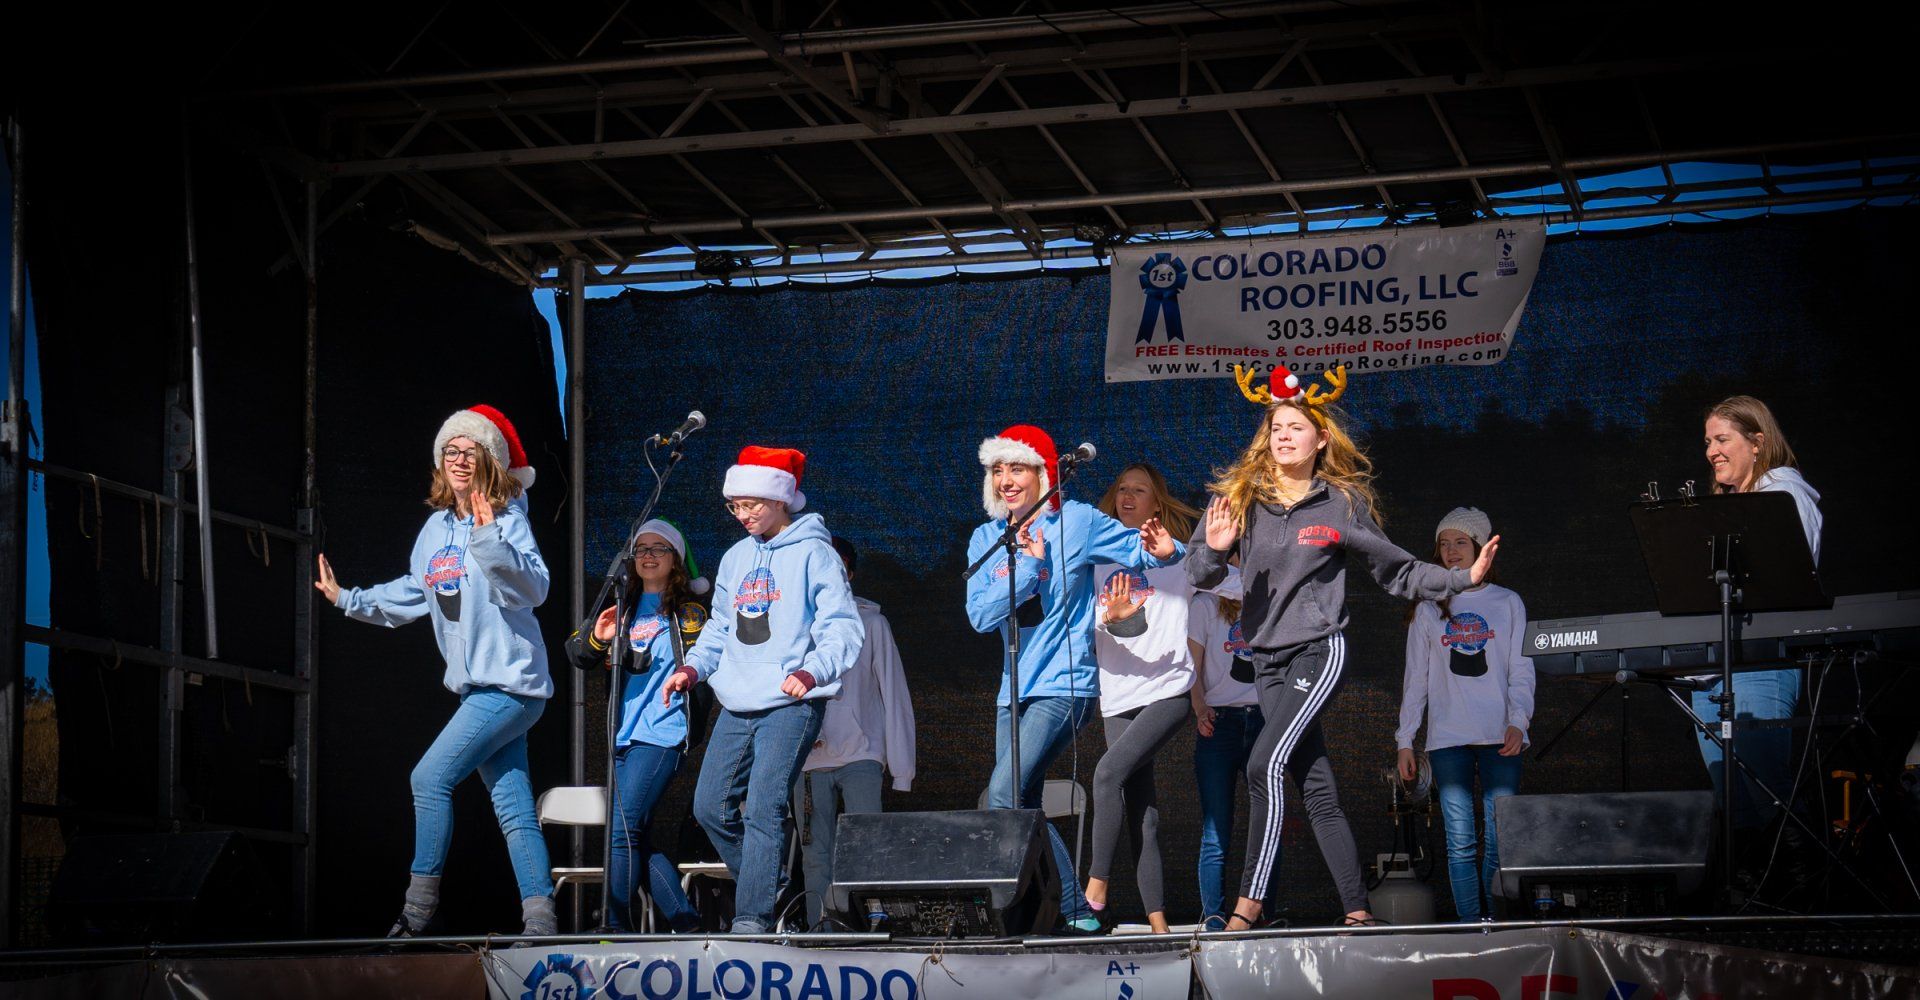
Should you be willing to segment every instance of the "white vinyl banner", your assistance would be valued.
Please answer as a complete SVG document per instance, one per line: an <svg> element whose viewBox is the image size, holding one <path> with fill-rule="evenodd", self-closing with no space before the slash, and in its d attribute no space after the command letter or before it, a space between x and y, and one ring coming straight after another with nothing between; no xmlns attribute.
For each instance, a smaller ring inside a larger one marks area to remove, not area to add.
<svg viewBox="0 0 1920 1000"><path fill-rule="evenodd" d="M1186 952L1103 956L1083 953L975 954L825 950L713 939L582 946L561 950L524 949L491 950L485 959L490 1000L683 1000L943 1000L950 997L985 997L997 1000L1080 998L1087 1000L1184 1000L1188 995L1192 967Z"/></svg>
<svg viewBox="0 0 1920 1000"><path fill-rule="evenodd" d="M1534 928L1478 934L1357 936L1345 938L1272 938L1204 943L1193 964L1207 996L1418 998L1422 1000L1723 1000L1760 996L1790 998L1875 998L1920 996L1920 973L1913 969L1780 954L1646 936L1573 928Z"/></svg>
<svg viewBox="0 0 1920 1000"><path fill-rule="evenodd" d="M1497 363L1509 350L1544 249L1545 231L1541 224L1497 221L1462 227L1372 230L1351 234L1213 241L1157 250L1147 244L1116 247L1112 262L1105 379L1111 382L1232 376L1235 363L1266 375L1278 362L1305 378L1343 364L1354 374L1440 364L1481 365Z"/></svg>

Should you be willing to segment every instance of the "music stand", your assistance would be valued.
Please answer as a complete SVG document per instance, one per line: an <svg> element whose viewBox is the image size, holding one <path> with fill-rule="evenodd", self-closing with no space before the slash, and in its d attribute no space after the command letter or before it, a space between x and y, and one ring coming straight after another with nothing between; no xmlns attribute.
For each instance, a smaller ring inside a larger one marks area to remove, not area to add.
<svg viewBox="0 0 1920 1000"><path fill-rule="evenodd" d="M1709 698L1719 706L1719 738L1723 751L1722 812L1723 888L1731 898L1734 839L1732 806L1737 763L1734 750L1735 708L1733 673L1738 617L1752 612L1829 608L1832 602L1822 589L1793 497L1781 492L1757 492L1643 501L1632 506L1629 512L1655 592L1656 608L1664 615L1719 614L1722 623L1719 656L1722 690Z"/></svg>

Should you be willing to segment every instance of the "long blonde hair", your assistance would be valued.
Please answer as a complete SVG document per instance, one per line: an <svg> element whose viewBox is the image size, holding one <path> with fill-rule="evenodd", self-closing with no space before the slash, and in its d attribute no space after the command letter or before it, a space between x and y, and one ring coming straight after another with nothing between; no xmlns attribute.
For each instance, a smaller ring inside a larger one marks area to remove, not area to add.
<svg viewBox="0 0 1920 1000"><path fill-rule="evenodd" d="M1208 490L1228 499L1233 516L1244 524L1255 501L1280 502L1278 465L1272 456L1269 441L1271 422L1281 409L1296 409L1326 440L1326 447L1317 450L1312 474L1345 497L1350 504L1364 504L1376 525L1384 523L1372 481L1374 477L1372 462L1343 428L1341 415L1330 407L1310 405L1293 398L1266 406L1255 434L1234 464L1225 470L1217 470Z"/></svg>
<svg viewBox="0 0 1920 1000"><path fill-rule="evenodd" d="M1157 508L1156 517L1173 537L1183 542L1191 536L1195 523L1201 512L1173 496L1165 478L1153 465L1143 461L1129 464L1121 470L1098 503L1098 509L1109 516L1118 519L1117 506L1117 493L1121 479L1128 471L1140 471L1149 479L1150 493Z"/></svg>
<svg viewBox="0 0 1920 1000"><path fill-rule="evenodd" d="M1770 408L1762 401L1752 396L1737 395L1721 401L1710 408L1702 419L1718 417L1733 425L1751 444L1759 437L1755 464L1748 481L1739 485L1742 490L1749 489L1771 470L1778 468L1797 468L1797 460ZM1716 483L1713 492L1728 492L1729 488Z"/></svg>
<svg viewBox="0 0 1920 1000"><path fill-rule="evenodd" d="M473 478L473 489L484 494L492 506L503 510L510 500L522 494L522 487L519 481L511 477L503 466L497 462L486 448L476 444ZM431 508L437 510L457 509L457 497L445 475L444 458L434 469L429 497L424 502Z"/></svg>

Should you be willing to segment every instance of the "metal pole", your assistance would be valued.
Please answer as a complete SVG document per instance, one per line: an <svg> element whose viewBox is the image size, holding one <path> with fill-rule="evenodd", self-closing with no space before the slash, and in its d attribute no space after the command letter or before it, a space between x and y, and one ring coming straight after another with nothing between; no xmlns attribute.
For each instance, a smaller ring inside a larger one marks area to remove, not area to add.
<svg viewBox="0 0 1920 1000"><path fill-rule="evenodd" d="M569 553L566 562L571 580L571 621L576 623L584 619L587 584L583 574L586 513L584 491L586 444L584 388L585 340L585 261L577 258L569 262L567 273L568 282L567 431L569 441L570 513ZM570 753L571 785L586 785L586 674L573 672L570 712L571 742ZM586 840L583 827L572 827L571 842L573 866L583 867ZM582 906L580 893L574 893L574 927L580 926Z"/></svg>
<svg viewBox="0 0 1920 1000"><path fill-rule="evenodd" d="M20 830L21 761L25 703L24 658L20 630L24 623L25 459L26 455L25 338L25 208L22 129L19 120L9 121L11 184L8 393L4 415L4 461L0 461L0 495L5 505L4 521L0 521L0 756L0 871L0 887L9 901L21 901ZM0 905L0 947L17 944L14 904Z"/></svg>
<svg viewBox="0 0 1920 1000"><path fill-rule="evenodd" d="M294 785L293 828L306 838L295 854L294 894L296 929L303 934L312 930L316 899L316 852L314 815L317 801L315 766L315 676L317 663L316 568L315 518L317 463L317 281L318 185L306 183L304 271L306 293L303 430L304 463L295 523L304 539L296 545L294 673L308 685L295 699L295 745L291 756Z"/></svg>
<svg viewBox="0 0 1920 1000"><path fill-rule="evenodd" d="M202 578L202 588L206 627L205 645L207 659L219 659L212 538L212 505L209 481L209 458L207 444L202 332L191 162L190 120L183 118L182 135L183 190L190 341L190 364L193 428L193 447Z"/></svg>

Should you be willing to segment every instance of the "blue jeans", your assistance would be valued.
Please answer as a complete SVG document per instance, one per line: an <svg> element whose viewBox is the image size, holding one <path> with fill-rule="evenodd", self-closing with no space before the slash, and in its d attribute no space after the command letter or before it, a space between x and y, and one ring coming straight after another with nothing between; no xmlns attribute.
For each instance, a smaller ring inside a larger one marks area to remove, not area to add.
<svg viewBox="0 0 1920 1000"><path fill-rule="evenodd" d="M883 768L878 760L862 760L839 766L802 772L794 784L794 807L803 818L801 832L801 852L805 882L808 928L817 927L832 874L832 860L836 820L841 813L876 813L882 811Z"/></svg>
<svg viewBox="0 0 1920 1000"><path fill-rule="evenodd" d="M1096 696L1048 696L1022 700L1020 707L1021 791L1020 808L1042 809L1045 772L1052 762L1070 743L1073 736L1091 720L1099 700ZM1061 881L1060 918L1068 921L1091 916L1072 859L1056 828L1049 821L1046 826ZM996 762L988 789L988 808L1015 808L1011 800L1010 713L1003 703L996 712Z"/></svg>
<svg viewBox="0 0 1920 1000"><path fill-rule="evenodd" d="M1235 817L1235 793L1243 779L1249 755L1265 721L1258 705L1215 708L1214 736L1196 736L1194 767L1202 814L1198 869L1202 921L1214 915L1225 916L1229 911L1223 883L1226 859L1231 847L1231 832Z"/></svg>
<svg viewBox="0 0 1920 1000"><path fill-rule="evenodd" d="M1500 756L1498 745L1467 745L1429 751L1435 788L1443 817L1449 877L1457 916L1461 922L1476 922L1487 912L1482 903L1483 890L1492 890L1499 865L1495 809L1496 799L1516 794L1521 766L1521 756ZM1479 803L1484 825L1484 838L1476 838L1474 781L1477 768L1481 790ZM1483 845L1479 865L1474 864L1476 847Z"/></svg>
<svg viewBox="0 0 1920 1000"><path fill-rule="evenodd" d="M731 933L763 933L772 928L780 885L790 794L797 774L819 732L826 701L815 699L752 712L721 711L710 736L693 803L694 814L735 879L735 915Z"/></svg>
<svg viewBox="0 0 1920 1000"><path fill-rule="evenodd" d="M617 797L608 870L606 926L617 931L637 929L640 915L630 911L635 879L633 857L636 852L642 857L652 901L659 907L670 929L677 933L698 929L699 919L680 884L675 864L652 844L650 815L684 759L678 748L665 748L643 743L626 745L617 751L614 767Z"/></svg>
<svg viewBox="0 0 1920 1000"><path fill-rule="evenodd" d="M1783 799L1790 792L1792 733L1787 728L1736 732L1734 743L1737 781L1733 797L1734 826L1745 830L1769 824L1779 812L1772 800L1753 783L1755 777ZM1795 668L1744 672L1734 674L1735 712L1740 720L1789 719L1794 713L1800 694L1801 671ZM1723 753L1721 747L1696 729L1696 737L1707 768L1718 809L1724 786ZM1710 690L1690 693L1694 712L1717 733L1719 706L1708 699L1722 687L1717 680ZM1754 778L1738 771L1738 763L1744 763Z"/></svg>
<svg viewBox="0 0 1920 1000"><path fill-rule="evenodd" d="M547 699L511 694L495 688L473 688L460 697L460 706L410 774L415 809L416 847L410 873L425 876L441 876L451 837L451 799L454 786L477 769L489 793L506 842L522 899L552 895L549 855L538 821L529 773L526 734L543 713Z"/></svg>

